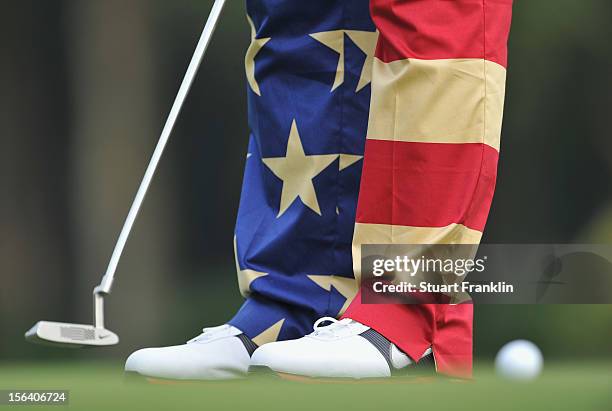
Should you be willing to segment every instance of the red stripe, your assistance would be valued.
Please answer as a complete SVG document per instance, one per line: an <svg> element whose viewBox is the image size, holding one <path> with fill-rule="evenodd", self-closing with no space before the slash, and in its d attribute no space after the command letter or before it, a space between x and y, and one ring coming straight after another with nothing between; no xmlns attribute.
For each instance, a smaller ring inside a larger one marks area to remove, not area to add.
<svg viewBox="0 0 612 411"><path fill-rule="evenodd" d="M448 305L434 304L409 305L397 304L363 304L361 291L354 299L342 318L351 318L373 328L395 344L413 359L419 359L426 349L432 347L434 352L438 372L449 375L466 378L471 377L472 371L473 304Z"/></svg>
<svg viewBox="0 0 612 411"><path fill-rule="evenodd" d="M483 231L495 188L498 154L496 150L487 145L478 143L466 144L398 142L368 139L366 145L366 150L356 219L358 223L427 227L443 227L455 223L464 225L474 230Z"/></svg>
<svg viewBox="0 0 612 411"><path fill-rule="evenodd" d="M388 62L410 58L427 59L476 58L489 60L507 67L507 44L512 12L512 0L371 0L371 14L380 34L376 55L381 61Z"/></svg>

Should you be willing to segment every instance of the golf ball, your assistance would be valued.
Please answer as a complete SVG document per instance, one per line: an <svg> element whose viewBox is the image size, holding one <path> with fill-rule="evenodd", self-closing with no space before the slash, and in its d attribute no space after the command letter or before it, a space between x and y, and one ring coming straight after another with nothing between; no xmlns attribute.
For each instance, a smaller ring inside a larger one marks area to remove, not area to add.
<svg viewBox="0 0 612 411"><path fill-rule="evenodd" d="M543 365L543 357L539 348L532 342L525 340L516 340L508 343L503 346L498 353L495 360L495 366L497 374L508 379L519 380L531 380L536 378L541 372Z"/></svg>

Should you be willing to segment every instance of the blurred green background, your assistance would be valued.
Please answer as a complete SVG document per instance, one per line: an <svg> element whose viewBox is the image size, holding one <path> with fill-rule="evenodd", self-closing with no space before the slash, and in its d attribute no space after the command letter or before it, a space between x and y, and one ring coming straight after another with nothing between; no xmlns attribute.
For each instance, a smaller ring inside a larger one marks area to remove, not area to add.
<svg viewBox="0 0 612 411"><path fill-rule="evenodd" d="M250 39L243 1L230 0L120 264L115 290L108 300L108 325L123 338L118 348L93 351L72 351L27 345L22 333L39 319L86 322L91 318L91 289L99 280L188 63L212 2L205 0L0 0L0 189L0 363L27 359L96 358L120 360L137 347L185 342L204 326L222 324L241 304L235 277L232 240L247 142L246 91L243 58ZM493 243L612 242L612 142L610 126L612 103L612 2L608 0L516 0L510 47L507 100L498 187L484 241ZM527 337L541 346L547 359L567 360L612 358L612 306L481 306L476 309L475 352L480 359L488 360L505 341Z"/></svg>

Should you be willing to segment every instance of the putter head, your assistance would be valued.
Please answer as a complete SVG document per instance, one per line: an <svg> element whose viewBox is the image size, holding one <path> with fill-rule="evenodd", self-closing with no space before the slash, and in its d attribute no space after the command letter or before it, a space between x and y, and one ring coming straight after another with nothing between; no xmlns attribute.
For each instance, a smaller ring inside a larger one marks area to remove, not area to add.
<svg viewBox="0 0 612 411"><path fill-rule="evenodd" d="M54 322L40 321L31 328L25 335L26 340L33 343L76 348L91 347L109 346L118 344L119 338L116 334L104 328L98 328L91 325L63 323Z"/></svg>

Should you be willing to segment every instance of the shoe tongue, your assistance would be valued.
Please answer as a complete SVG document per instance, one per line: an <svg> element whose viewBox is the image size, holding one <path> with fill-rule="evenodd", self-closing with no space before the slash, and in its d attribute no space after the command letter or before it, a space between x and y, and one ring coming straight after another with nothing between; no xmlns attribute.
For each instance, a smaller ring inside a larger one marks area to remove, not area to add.
<svg viewBox="0 0 612 411"><path fill-rule="evenodd" d="M220 332L224 330L229 329L231 326L228 324L224 324L219 326L213 327L207 327L203 329L203 333L213 333Z"/></svg>
<svg viewBox="0 0 612 411"><path fill-rule="evenodd" d="M203 329L203 333L187 342L189 343L204 343L209 342L223 338L235 336L242 334L240 330L228 324L225 324L220 326L214 327L208 327Z"/></svg>
<svg viewBox="0 0 612 411"><path fill-rule="evenodd" d="M324 338L326 337L329 338L346 337L358 334L369 328L360 323L349 318L345 318L328 326L319 328L313 333L314 336Z"/></svg>

